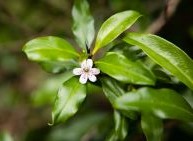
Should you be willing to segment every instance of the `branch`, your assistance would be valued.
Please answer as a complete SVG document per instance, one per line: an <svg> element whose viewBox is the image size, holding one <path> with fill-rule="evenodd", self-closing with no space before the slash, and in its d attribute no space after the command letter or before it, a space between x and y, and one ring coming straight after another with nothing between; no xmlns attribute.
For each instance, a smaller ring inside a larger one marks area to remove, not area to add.
<svg viewBox="0 0 193 141"><path fill-rule="evenodd" d="M166 23L173 15L175 12L177 7L180 2L180 0L166 0L166 3L164 8L162 12L158 18L154 21L152 23L147 29L146 32L148 33L152 33L154 34L158 32Z"/></svg>

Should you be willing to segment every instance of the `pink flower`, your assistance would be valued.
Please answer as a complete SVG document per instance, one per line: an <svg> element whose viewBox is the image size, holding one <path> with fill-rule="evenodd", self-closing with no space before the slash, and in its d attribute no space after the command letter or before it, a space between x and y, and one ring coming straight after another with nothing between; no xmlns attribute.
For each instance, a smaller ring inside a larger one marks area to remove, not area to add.
<svg viewBox="0 0 193 141"><path fill-rule="evenodd" d="M80 75L80 77L79 82L83 84L84 84L86 83L88 79L92 82L95 82L97 79L95 75L98 75L100 72L100 70L96 68L92 68L93 64L93 63L92 59L88 59L84 60L81 64L81 68L77 68L73 69L73 74L76 75Z"/></svg>

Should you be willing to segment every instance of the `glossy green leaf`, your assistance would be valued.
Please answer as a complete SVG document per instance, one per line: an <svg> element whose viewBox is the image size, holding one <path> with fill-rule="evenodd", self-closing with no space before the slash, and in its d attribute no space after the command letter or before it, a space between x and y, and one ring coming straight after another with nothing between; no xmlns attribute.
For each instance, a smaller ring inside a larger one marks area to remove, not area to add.
<svg viewBox="0 0 193 141"><path fill-rule="evenodd" d="M47 72L52 73L57 73L62 72L66 70L66 66L65 68L66 64L67 63L62 62L48 61L44 62L40 62L39 64L41 65L42 69L43 69Z"/></svg>
<svg viewBox="0 0 193 141"><path fill-rule="evenodd" d="M39 84L40 84L38 88L34 91L32 92L31 97L32 102L34 106L42 106L48 104L52 105L53 104L58 90L62 84L63 83L71 78L72 78L73 75L72 72L66 72L63 74L57 75L49 77L46 81L45 79L44 82L40 82Z"/></svg>
<svg viewBox="0 0 193 141"><path fill-rule="evenodd" d="M94 20L91 14L90 13L89 9L89 5L87 1L85 0L75 0L75 3L72 10L73 23L73 27L72 29L77 41L78 45L84 49L86 49L86 47L87 45L89 49L90 48L94 38L95 34L94 24Z"/></svg>
<svg viewBox="0 0 193 141"><path fill-rule="evenodd" d="M112 79L108 78L101 78L102 88L105 95L111 103L114 108L114 106L115 100L120 96L124 94L125 93L124 91L116 81ZM136 119L137 116L135 112L129 111L130 112L126 111L122 111L122 112L125 116L130 118L132 119Z"/></svg>
<svg viewBox="0 0 193 141"><path fill-rule="evenodd" d="M119 112L120 111L115 110L114 113L114 117L115 127L112 132L110 136L105 140L109 141L124 140L127 134L128 126L128 124L124 115ZM116 99L120 96L124 94L124 92L123 90L118 84L115 80L108 78L101 78L102 85L103 91L105 95L109 100L111 103L113 107L114 105L114 103ZM134 113L127 113L130 115Z"/></svg>
<svg viewBox="0 0 193 141"><path fill-rule="evenodd" d="M166 83L173 83L175 82L171 79L173 78L170 74L169 75L167 71L160 66L156 64L156 65L152 67L152 70L156 77L158 81L160 81Z"/></svg>
<svg viewBox="0 0 193 141"><path fill-rule="evenodd" d="M103 91L106 97L108 98L112 105L113 105L115 100L116 100L116 98L124 94L124 93L123 89L119 86L117 82L109 78L101 78L100 81L101 79L102 87Z"/></svg>
<svg viewBox="0 0 193 141"><path fill-rule="evenodd" d="M71 70L76 67L80 65L79 64L77 61L73 60L70 60L66 61L59 61L61 62L51 61L41 62L39 63L44 70L50 73L59 73L69 70Z"/></svg>
<svg viewBox="0 0 193 141"><path fill-rule="evenodd" d="M79 56L71 44L70 44L65 40L58 37L49 36L45 37L42 37L36 38L26 43L23 49L29 59L34 61L41 62L49 62L49 61L53 62L53 61L57 62L70 61L77 58Z"/></svg>
<svg viewBox="0 0 193 141"><path fill-rule="evenodd" d="M126 41L126 42L139 47L151 58L158 64L169 71L190 88L193 89L193 63L192 59L179 48L175 45L164 39L155 35L147 34L131 33L123 39Z"/></svg>
<svg viewBox="0 0 193 141"><path fill-rule="evenodd" d="M144 133L146 137L147 141L160 141L162 140L163 128L163 124L161 119L157 117L156 117L150 113L143 113L141 117L141 126Z"/></svg>
<svg viewBox="0 0 193 141"><path fill-rule="evenodd" d="M146 88L142 88L136 91L130 92L118 98L115 102L115 107L120 110L135 111L142 112L142 113L146 112L151 113L156 116L163 119L167 118L176 119L187 121L193 121L193 110L191 107L183 97L176 92L170 89L160 89Z"/></svg>
<svg viewBox="0 0 193 141"><path fill-rule="evenodd" d="M72 116L77 112L80 105L84 100L86 96L86 85L79 83L78 78L74 77L63 83L63 86L59 89L57 97L55 103L52 113L52 124L61 123L59 122L64 122Z"/></svg>
<svg viewBox="0 0 193 141"><path fill-rule="evenodd" d="M143 58L145 55L146 54L142 52L141 49L136 46L125 46L122 51L123 53L128 59L136 61L134 60L137 60Z"/></svg>
<svg viewBox="0 0 193 141"><path fill-rule="evenodd" d="M128 131L128 124L126 118L119 112L115 110L114 112L114 116L115 128L112 133L111 136L106 140L109 141L116 141L120 140L118 141L123 141L127 135Z"/></svg>
<svg viewBox="0 0 193 141"><path fill-rule="evenodd" d="M153 73L140 63L138 62L134 62L127 59L127 58L120 54L118 53L110 52L107 54L101 59L95 62L96 66L103 72L116 79L120 81L129 83L147 85L153 85L155 82L155 78L153 74Z"/></svg>
<svg viewBox="0 0 193 141"><path fill-rule="evenodd" d="M122 33L135 23L135 22L140 16L140 14L138 12L130 10L131 11L126 11L118 13L112 16L105 21L102 25L99 31L97 36L94 51L93 49L92 54L95 54L97 50L105 46L112 41Z"/></svg>
<svg viewBox="0 0 193 141"><path fill-rule="evenodd" d="M61 62L51 61L41 62L39 63L44 70L50 73L58 73L63 72L67 70L71 70L79 65L78 62L77 62L74 60L70 60L66 61L59 61Z"/></svg>

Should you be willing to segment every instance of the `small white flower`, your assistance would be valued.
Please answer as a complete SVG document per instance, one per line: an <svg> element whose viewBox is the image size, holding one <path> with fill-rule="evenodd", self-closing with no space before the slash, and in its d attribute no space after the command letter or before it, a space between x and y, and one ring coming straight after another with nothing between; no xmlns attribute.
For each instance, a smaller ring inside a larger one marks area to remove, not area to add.
<svg viewBox="0 0 193 141"><path fill-rule="evenodd" d="M73 74L76 75L81 75L79 81L80 83L84 84L86 83L88 79L92 82L95 82L97 79L95 75L98 75L100 72L100 70L96 68L92 68L93 64L93 63L92 59L88 59L84 60L81 64L81 68L77 68L73 69Z"/></svg>

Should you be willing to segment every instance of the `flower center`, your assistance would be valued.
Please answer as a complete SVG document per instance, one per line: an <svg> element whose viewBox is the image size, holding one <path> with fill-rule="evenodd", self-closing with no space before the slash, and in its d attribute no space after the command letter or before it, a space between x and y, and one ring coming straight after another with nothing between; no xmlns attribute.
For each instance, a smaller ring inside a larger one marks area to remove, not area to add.
<svg viewBox="0 0 193 141"><path fill-rule="evenodd" d="M86 72L89 72L89 68L87 67L83 69L85 73Z"/></svg>

